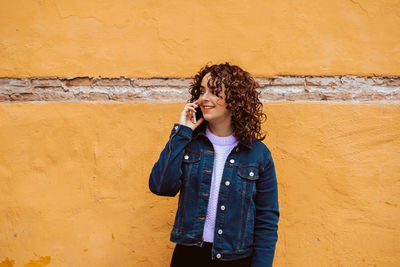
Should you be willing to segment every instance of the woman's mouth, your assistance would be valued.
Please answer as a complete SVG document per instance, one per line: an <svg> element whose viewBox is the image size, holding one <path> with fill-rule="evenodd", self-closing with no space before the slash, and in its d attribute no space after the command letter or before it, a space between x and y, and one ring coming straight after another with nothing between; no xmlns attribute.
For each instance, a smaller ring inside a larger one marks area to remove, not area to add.
<svg viewBox="0 0 400 267"><path fill-rule="evenodd" d="M214 106L210 106L207 105L203 106L203 109L206 111L211 109L215 107Z"/></svg>
<svg viewBox="0 0 400 267"><path fill-rule="evenodd" d="M211 109L215 106L203 106L204 109Z"/></svg>

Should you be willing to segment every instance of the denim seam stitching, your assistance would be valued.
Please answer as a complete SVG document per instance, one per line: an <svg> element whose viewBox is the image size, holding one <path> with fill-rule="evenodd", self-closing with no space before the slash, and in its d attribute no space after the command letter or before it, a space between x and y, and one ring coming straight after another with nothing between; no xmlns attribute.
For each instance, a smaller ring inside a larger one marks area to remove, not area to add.
<svg viewBox="0 0 400 267"><path fill-rule="evenodd" d="M240 221L239 240L239 244L240 244L239 248L242 247L243 242L242 233L242 228L244 213L244 205L246 197L245 198L247 187L247 183L242 180L242 184L244 183L244 190L242 185L242 188L242 191L243 189L241 196L242 196L242 201L240 217ZM244 196L243 194L244 191Z"/></svg>
<svg viewBox="0 0 400 267"><path fill-rule="evenodd" d="M162 182L164 178L165 172L167 168L168 164L163 164L165 165L164 166L163 170L161 174L160 181L158 187L158 192L160 192L162 184ZM172 144L172 141L175 136L175 133L173 133L169 141L169 149L166 161L166 163L168 163L172 150L171 148Z"/></svg>
<svg viewBox="0 0 400 267"><path fill-rule="evenodd" d="M187 192L187 188L185 186L185 190L183 196L184 197L182 205L183 209L181 210L181 216L180 231L184 230L183 229L184 220L184 216L182 214L184 214L184 207L186 207L186 203L187 197L186 198L187 193L185 192ZM188 175L186 183L186 186L190 178L190 171L191 173L192 164L190 164L189 167Z"/></svg>
<svg viewBox="0 0 400 267"><path fill-rule="evenodd" d="M248 224L251 210L252 209L248 208L246 223L245 224L243 238L244 236L243 241L244 244L244 239L246 238L246 234L248 230L247 227L248 229ZM252 196L254 189L254 183L252 183L252 188L251 193L250 195ZM251 202L251 197L250 200L247 200ZM242 245L243 247L243 244Z"/></svg>
<svg viewBox="0 0 400 267"><path fill-rule="evenodd" d="M190 141L192 138L192 137L183 133L179 132L177 134L182 136L185 137L187 137Z"/></svg>

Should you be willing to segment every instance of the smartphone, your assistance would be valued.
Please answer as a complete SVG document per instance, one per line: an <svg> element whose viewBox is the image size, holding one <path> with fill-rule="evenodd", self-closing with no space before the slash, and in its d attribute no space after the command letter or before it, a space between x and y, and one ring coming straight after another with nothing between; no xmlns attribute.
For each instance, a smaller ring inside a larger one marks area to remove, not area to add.
<svg viewBox="0 0 400 267"><path fill-rule="evenodd" d="M200 107L199 105L196 109L196 112L193 113L193 123L197 123L197 120L203 117L203 115Z"/></svg>

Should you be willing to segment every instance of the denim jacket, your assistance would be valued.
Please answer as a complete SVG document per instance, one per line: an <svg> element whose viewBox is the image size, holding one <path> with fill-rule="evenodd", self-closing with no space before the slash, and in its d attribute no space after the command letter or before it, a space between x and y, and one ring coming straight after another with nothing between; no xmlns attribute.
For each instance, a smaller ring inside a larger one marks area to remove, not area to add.
<svg viewBox="0 0 400 267"><path fill-rule="evenodd" d="M277 183L274 164L270 150L260 141L256 141L251 144L238 143L229 154L224 166L218 198L218 207L216 216L214 240L212 248L212 259L227 261L252 256L252 267L271 267L275 252L275 247L278 237L277 233L279 216L278 195ZM206 120L193 131L190 127L175 123L170 135L169 140L152 169L149 181L149 189L155 194L162 196L175 196L180 190L178 206L170 239L174 243L192 246L202 246L202 239L210 191L214 154L213 146L205 134Z"/></svg>

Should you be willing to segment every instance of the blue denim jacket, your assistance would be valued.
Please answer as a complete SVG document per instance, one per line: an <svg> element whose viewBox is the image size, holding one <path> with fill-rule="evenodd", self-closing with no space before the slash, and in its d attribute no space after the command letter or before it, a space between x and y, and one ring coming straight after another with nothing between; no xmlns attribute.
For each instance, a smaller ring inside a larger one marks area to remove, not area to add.
<svg viewBox="0 0 400 267"><path fill-rule="evenodd" d="M212 250L212 259L218 259L224 261L239 259L252 255L252 267L265 267L272 266L275 251L275 247L278 237L277 233L279 216L278 195L277 183L274 164L270 150L260 141L256 141L249 145L240 142L229 154L224 167L218 199L218 207L225 206L225 209L217 209L214 239ZM149 188L153 193L163 196L175 196L180 190L179 201L174 224L170 237L171 242L185 245L196 246L202 246L202 239L209 197L214 157L214 147L205 134L206 120L193 131L190 127L175 123L170 135L169 140L152 169L149 181Z"/></svg>

